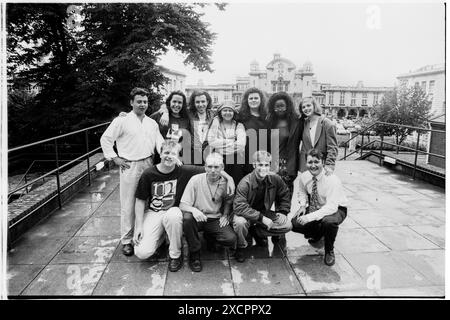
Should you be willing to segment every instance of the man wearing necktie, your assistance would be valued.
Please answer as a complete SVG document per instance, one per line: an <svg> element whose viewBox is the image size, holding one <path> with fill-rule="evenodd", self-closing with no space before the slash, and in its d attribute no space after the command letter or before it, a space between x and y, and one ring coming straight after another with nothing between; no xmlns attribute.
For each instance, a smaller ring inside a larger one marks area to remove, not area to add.
<svg viewBox="0 0 450 320"><path fill-rule="evenodd" d="M311 149L307 154L307 160L306 162L307 170L300 175L299 192L299 200L300 208L294 215L292 219L293 231L301 233L307 238L309 243L313 244L319 241L324 237L325 247L325 252L324 263L330 266L335 263L334 248L334 244L340 224L343 222L347 215L347 200L341 182L337 176L333 174L329 175L325 174L323 157L322 153L315 149Z"/></svg>

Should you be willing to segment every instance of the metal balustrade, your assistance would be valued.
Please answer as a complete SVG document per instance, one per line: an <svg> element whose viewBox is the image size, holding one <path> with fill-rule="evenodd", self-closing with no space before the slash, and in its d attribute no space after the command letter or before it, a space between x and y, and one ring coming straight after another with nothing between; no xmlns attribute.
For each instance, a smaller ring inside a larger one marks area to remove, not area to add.
<svg viewBox="0 0 450 320"><path fill-rule="evenodd" d="M414 162L413 169L413 180L416 176L418 155L420 151L420 153L429 155L440 158L445 159L445 156L425 151L420 150L419 147L421 132L433 132L445 134L445 131L411 126L391 123L383 122L377 122L365 128L356 135L344 142L345 149L344 150L344 156L339 160L346 160L350 156L356 153L360 152L360 157L362 157L364 149L371 145L372 145L376 142L380 143L379 152L374 152L373 150L369 150L370 153L378 155L380 160L380 165L382 165L383 151L383 145L390 145L396 147L397 153L398 154L400 148L410 150L415 152ZM384 135L386 126L401 128L411 129L417 131L417 138L415 148L412 148L398 144L384 141ZM369 138L369 131L381 125L381 130L380 139L375 139L365 144L364 143L364 137L366 132ZM347 154L347 149L350 141L357 138L357 137L361 136L361 145L359 149ZM432 172L429 173L438 176Z"/></svg>
<svg viewBox="0 0 450 320"><path fill-rule="evenodd" d="M12 195L23 189L29 189L27 188L40 180L55 174L57 189L57 194L44 203L37 207L34 211L40 208L48 202L56 197L58 198L58 204L60 209L62 207L61 194L63 192L82 179L87 176L88 178L88 185L91 186L91 173L89 160L90 156L101 149L100 146L90 151L88 133L93 130L109 125L111 123L109 122L104 123L93 126L65 134L17 147L8 150L8 155L14 152L20 151L35 146L42 145L48 142L52 142L54 147L54 160L56 164L56 168L28 182L26 180L24 185L20 186L20 184L25 176L25 179L31 168L31 165L20 181L17 188L8 192L8 199ZM58 140L62 138L72 136L78 134L84 134L84 145L86 153L62 165L59 163L67 160L59 160ZM75 181L71 183L62 190L60 182L60 177L61 171L74 163L84 159L87 163L87 169L85 174Z"/></svg>

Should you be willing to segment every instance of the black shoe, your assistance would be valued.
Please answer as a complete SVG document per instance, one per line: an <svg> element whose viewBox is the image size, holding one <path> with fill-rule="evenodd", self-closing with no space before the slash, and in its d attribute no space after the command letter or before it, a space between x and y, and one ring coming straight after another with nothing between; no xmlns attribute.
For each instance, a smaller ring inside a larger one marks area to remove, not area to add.
<svg viewBox="0 0 450 320"><path fill-rule="evenodd" d="M122 247L122 253L126 256L132 256L134 253L134 249L132 244L124 244Z"/></svg>
<svg viewBox="0 0 450 320"><path fill-rule="evenodd" d="M335 264L335 258L334 251L332 250L330 251L325 253L324 262L326 265L331 266Z"/></svg>
<svg viewBox="0 0 450 320"><path fill-rule="evenodd" d="M192 271L195 272L201 272L202 270L202 264L200 258L200 253L198 250L197 252L191 253L190 252L189 259L189 265Z"/></svg>
<svg viewBox="0 0 450 320"><path fill-rule="evenodd" d="M235 252L235 258L237 262L241 263L245 261L246 260L245 253L245 248L237 248Z"/></svg>
<svg viewBox="0 0 450 320"><path fill-rule="evenodd" d="M179 258L170 258L169 261L169 266L168 264L169 271L174 272L175 272L181 269L183 265L183 254L182 252Z"/></svg>

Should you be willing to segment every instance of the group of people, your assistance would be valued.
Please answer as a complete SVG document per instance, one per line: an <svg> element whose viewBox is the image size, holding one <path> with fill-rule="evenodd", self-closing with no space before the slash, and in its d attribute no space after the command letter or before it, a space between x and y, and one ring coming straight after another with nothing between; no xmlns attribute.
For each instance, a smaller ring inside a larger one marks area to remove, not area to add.
<svg viewBox="0 0 450 320"><path fill-rule="evenodd" d="M130 94L131 111L120 115L113 120L100 139L105 158L113 161L120 169L121 239L123 254L145 259L153 255L168 239L169 247L169 271L177 271L183 266L182 239L184 234L189 248L189 267L196 272L202 271L200 231L203 231L208 250L215 250L216 245L231 248L237 261L245 262L245 248L255 239L257 245L266 246L269 235L274 243L285 240L284 234L290 231L303 233L311 244L316 245L324 239L325 251L324 262L328 265L335 264L334 243L340 225L347 215L347 201L340 180L333 173L338 150L335 125L322 114L320 107L312 97L303 97L297 114L291 97L285 92L274 93L266 102L264 93L256 88L250 88L244 94L241 106L237 109L232 101L225 101L213 112L211 97L204 90L191 93L188 103L185 95L179 91L172 92L161 107L149 117L145 114L148 108L148 91L135 87ZM295 180L299 171L299 210L289 217Z"/></svg>

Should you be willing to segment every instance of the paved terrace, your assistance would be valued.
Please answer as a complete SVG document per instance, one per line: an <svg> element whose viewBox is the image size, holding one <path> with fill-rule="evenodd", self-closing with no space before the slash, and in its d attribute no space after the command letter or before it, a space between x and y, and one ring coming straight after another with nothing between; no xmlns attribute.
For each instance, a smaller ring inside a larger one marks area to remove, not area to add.
<svg viewBox="0 0 450 320"><path fill-rule="evenodd" d="M336 265L329 267L323 264L323 249L312 248L300 234L287 233L287 246L283 249L270 243L268 248L251 247L249 251L251 256L245 263L237 263L225 250L217 253L203 252L204 270L200 273L191 272L185 259L184 267L178 272L168 272L166 253L161 253L147 261L139 261L134 257L126 257L121 254L119 242L119 203L118 170L112 170L99 176L92 185L76 195L68 204L25 234L8 254L9 296L26 295L145 296L320 296L423 296L442 297L444 293L444 256L445 194L444 190L396 173L367 161L342 161L337 164L337 173L342 179L350 200L349 215L340 229L336 244Z"/></svg>

